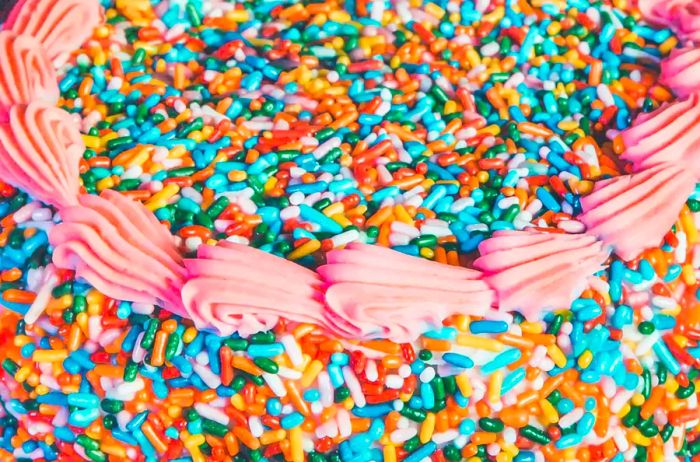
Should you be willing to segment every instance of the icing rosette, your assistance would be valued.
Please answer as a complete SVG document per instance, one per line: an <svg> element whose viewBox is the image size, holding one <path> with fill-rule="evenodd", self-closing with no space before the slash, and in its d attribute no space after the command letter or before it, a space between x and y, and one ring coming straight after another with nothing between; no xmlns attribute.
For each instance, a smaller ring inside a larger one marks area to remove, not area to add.
<svg viewBox="0 0 700 462"><path fill-rule="evenodd" d="M36 102L26 105L13 106L8 115L8 121L0 124L0 178L11 185L27 191L38 200L59 207L76 204L80 190L79 177L79 163L84 150L83 140L70 115L65 111L42 102Z"/></svg>
<svg viewBox="0 0 700 462"><path fill-rule="evenodd" d="M454 313L474 315L484 315L490 308L494 300L493 293L481 278L481 273L470 269L446 265L406 255L390 249L353 242L343 249L330 252L327 257L328 263L317 270L328 286L326 292L326 327L336 334L344 337L361 340L376 338L386 338L399 342L411 341L427 330L441 325L443 319Z"/></svg>
<svg viewBox="0 0 700 462"><path fill-rule="evenodd" d="M224 337L237 332L244 337L273 328L281 317L295 322L321 324L323 310L322 295L318 289L321 283L315 273L297 264L248 246L221 240L216 246L203 245L198 248L197 258L183 260L189 277L182 289L182 299L186 315L193 320L197 328L213 330Z"/></svg>
<svg viewBox="0 0 700 462"><path fill-rule="evenodd" d="M498 231L479 245L480 256L474 263L475 267L483 272L485 281L494 289L497 295L499 309L506 311L518 311L531 319L538 319L541 311L569 307L571 303L585 288L587 278L602 269L609 254L595 237L585 234L569 234L546 232L533 230L521 231Z"/></svg>
<svg viewBox="0 0 700 462"><path fill-rule="evenodd" d="M98 0L20 0L10 13L4 27L19 34L31 35L39 41L52 61L77 49L92 36L93 31L102 21L102 9Z"/></svg>
<svg viewBox="0 0 700 462"><path fill-rule="evenodd" d="M100 196L90 195L80 195L78 205L67 207L61 210L62 223L53 228L49 235L50 243L54 246L53 261L58 267L75 270L77 275L87 281L104 294L115 299L141 303L157 304L177 314L182 314L179 294L184 280L185 272L181 257L169 232L145 206L115 191L105 189Z"/></svg>
<svg viewBox="0 0 700 462"><path fill-rule="evenodd" d="M638 173L621 176L597 182L591 194L581 198L582 213L577 219L585 224L589 233L597 236L613 248L616 253L625 260L632 260L644 249L659 246L664 236L674 224L683 205L695 187L695 180L691 172L682 165L672 164L661 164Z"/></svg>
<svg viewBox="0 0 700 462"><path fill-rule="evenodd" d="M700 174L700 158L697 154L698 146L700 142L700 95L694 94L688 98L664 105L650 113L640 114L634 122L632 126L621 133L625 147L625 151L620 157L625 160L632 162L634 171L641 171L668 162L678 163L684 165L696 174Z"/></svg>
<svg viewBox="0 0 700 462"><path fill-rule="evenodd" d="M644 18L648 21L655 24L671 28L683 39L696 42L700 41L700 4L695 0L638 0L638 7Z"/></svg>
<svg viewBox="0 0 700 462"><path fill-rule="evenodd" d="M691 46L672 50L669 56L661 61L661 73L659 78L660 82L668 87L680 98L684 98L694 93L700 92L700 49Z"/></svg>
<svg viewBox="0 0 700 462"><path fill-rule="evenodd" d="M1 31L0 36L0 115L6 113L10 107L16 104L26 104L36 100L41 100L53 104L57 102L60 96L55 71L40 43L31 36L18 34L11 31Z"/></svg>

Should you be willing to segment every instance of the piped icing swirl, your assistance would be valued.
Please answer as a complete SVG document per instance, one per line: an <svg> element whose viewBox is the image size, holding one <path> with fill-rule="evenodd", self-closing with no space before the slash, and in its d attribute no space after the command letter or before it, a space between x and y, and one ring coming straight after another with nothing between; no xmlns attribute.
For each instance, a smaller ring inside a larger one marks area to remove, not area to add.
<svg viewBox="0 0 700 462"><path fill-rule="evenodd" d="M689 40L697 43L700 42L700 3L695 0L638 0L638 7L644 19L655 24L672 28L679 35L682 40Z"/></svg>
<svg viewBox="0 0 700 462"><path fill-rule="evenodd" d="M10 13L4 27L16 33L30 35L36 38L44 48L49 58L53 61L63 61L62 57L72 52L92 36L93 31L102 21L102 9L98 0L20 0Z"/></svg>
<svg viewBox="0 0 700 462"><path fill-rule="evenodd" d="M185 273L181 257L169 232L145 206L115 191L105 190L99 195L80 195L78 205L66 207L60 211L63 222L52 229L49 235L50 242L54 246L53 261L58 267L75 270L77 275L111 298L141 303L158 304L177 314L183 314L180 299L180 290L184 282Z"/></svg>
<svg viewBox="0 0 700 462"><path fill-rule="evenodd" d="M694 93L700 92L700 48L690 46L672 50L669 56L661 61L661 67L660 82L668 87L680 98L684 98Z"/></svg>
<svg viewBox="0 0 700 462"><path fill-rule="evenodd" d="M314 272L294 263L245 245L222 241L215 246L203 245L198 248L197 258L184 260L188 278L182 290L182 298L185 311L199 329L215 330L219 335L227 336L236 332L244 336L271 329L276 325L280 317L297 322L318 324L322 322L323 304L319 287L321 283Z"/></svg>
<svg viewBox="0 0 700 462"><path fill-rule="evenodd" d="M583 213L577 218L587 226L588 232L599 237L602 241L611 246L620 257L626 260L634 259L642 250L660 245L664 236L676 220L683 205L695 187L695 178L684 166L676 164L662 164L634 174L621 176L597 182L592 193L580 199Z"/></svg>
<svg viewBox="0 0 700 462"><path fill-rule="evenodd" d="M602 269L609 254L594 236L583 234L578 235L526 230L522 231L498 231L479 245L480 256L474 263L475 267L483 272L485 281L495 290L500 310L519 311L531 319L539 319L540 312L547 309L568 308L571 302L584 290L587 278Z"/></svg>
<svg viewBox="0 0 700 462"><path fill-rule="evenodd" d="M405 255L396 251L376 246L353 243L343 249L328 253L328 263L317 270L328 286L326 292L326 322L329 329L338 335L349 338L364 340L381 337L400 342L412 341L426 330L441 325L442 320L454 313L474 315L485 315L494 301L493 293L481 278L481 273L470 269L445 265Z"/></svg>
<svg viewBox="0 0 700 462"><path fill-rule="evenodd" d="M42 102L36 102L26 105L16 105L9 111L8 121L0 124L0 178L11 185L31 192L34 197L46 203L59 207L77 204L80 189L79 178L79 163L85 148L81 136L71 116L65 111Z"/></svg>
<svg viewBox="0 0 700 462"><path fill-rule="evenodd" d="M692 171L694 175L700 175L700 158L697 153L700 140L700 94L693 94L688 98L664 105L650 113L640 114L631 127L621 133L622 138L626 149L620 157L625 160L632 162L634 171L641 171L667 162L672 163L681 163Z"/></svg>
<svg viewBox="0 0 700 462"><path fill-rule="evenodd" d="M0 36L0 119L14 104L27 104L33 101L44 101L56 105L60 95L57 83L57 77L52 65L39 42L31 36L20 34L10 31L1 31Z"/></svg>

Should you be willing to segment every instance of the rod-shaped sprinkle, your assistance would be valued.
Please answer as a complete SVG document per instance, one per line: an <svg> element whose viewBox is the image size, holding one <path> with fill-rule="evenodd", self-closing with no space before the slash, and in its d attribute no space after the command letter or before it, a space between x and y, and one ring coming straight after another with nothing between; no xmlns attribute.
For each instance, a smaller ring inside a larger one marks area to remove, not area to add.
<svg viewBox="0 0 700 462"><path fill-rule="evenodd" d="M44 202L59 207L76 204L80 190L79 177L79 162L85 148L80 134L72 117L65 111L42 102L36 102L26 105L13 106L8 115L8 121L0 124L0 179L16 187L24 189L34 197Z"/></svg>
<svg viewBox="0 0 700 462"><path fill-rule="evenodd" d="M569 234L524 230L522 231L499 231L479 245L480 256L474 263L475 267L483 272L485 281L493 288L497 295L499 309L509 311L514 310L519 311L529 318L538 319L542 310L566 309L585 287L587 278L603 268L609 253L595 237L587 234Z"/></svg>
<svg viewBox="0 0 700 462"><path fill-rule="evenodd" d="M411 341L427 329L441 325L442 320L452 314L484 315L490 308L494 300L493 293L481 278L481 273L470 269L446 265L405 255L396 251L376 246L353 243L344 249L331 252L328 256L328 263L317 270L328 286L326 293L326 320L330 330L341 336L356 339L388 338L398 342Z"/></svg>
<svg viewBox="0 0 700 462"><path fill-rule="evenodd" d="M660 245L664 236L676 220L683 205L695 187L695 178L686 167L676 164L661 164L638 173L613 178L597 182L592 193L581 198L583 213L577 218L587 226L587 232L596 236L612 247L617 255L627 260L634 259L642 250Z"/></svg>

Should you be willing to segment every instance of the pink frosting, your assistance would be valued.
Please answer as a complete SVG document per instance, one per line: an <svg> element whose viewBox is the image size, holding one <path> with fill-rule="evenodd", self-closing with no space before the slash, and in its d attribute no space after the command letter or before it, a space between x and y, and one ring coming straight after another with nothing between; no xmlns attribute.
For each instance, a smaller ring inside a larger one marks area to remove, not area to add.
<svg viewBox="0 0 700 462"><path fill-rule="evenodd" d="M314 272L296 264L254 248L221 240L216 246L204 245L199 247L196 259L186 259L184 263L189 277L182 290L182 299L185 311L199 329L212 329L225 336L238 332L242 337L273 328L281 317L297 322L318 324L322 322L323 305L321 301L322 295L319 291L320 281Z"/></svg>
<svg viewBox="0 0 700 462"><path fill-rule="evenodd" d="M57 78L52 65L40 44L31 36L17 34L11 31L1 31L0 36L0 114L6 113L13 104L26 104L35 100L40 100L55 104L58 100L60 95L57 83Z"/></svg>
<svg viewBox="0 0 700 462"><path fill-rule="evenodd" d="M672 50L669 56L661 61L661 69L660 82L668 87L680 98L684 98L692 94L700 91L700 48L690 46Z"/></svg>
<svg viewBox="0 0 700 462"><path fill-rule="evenodd" d="M522 231L499 231L479 245L480 257L475 261L474 266L484 272L484 280L496 291L500 310L510 311L517 310L529 318L538 320L542 310L568 308L571 303L585 288L587 278L602 269L609 253L603 249L603 245L592 236L584 234L576 235L526 230Z"/></svg>
<svg viewBox="0 0 700 462"><path fill-rule="evenodd" d="M20 0L12 10L5 24L5 28L14 32L33 36L41 43L50 59L54 60L77 49L88 39L92 36L93 30L103 21L102 9L98 0Z"/></svg>
<svg viewBox="0 0 700 462"><path fill-rule="evenodd" d="M15 105L8 114L9 121L0 124L0 178L11 185L27 191L35 198L58 207L76 204L80 188L79 179L79 162L84 150L82 138L71 117L67 112L42 102L35 102L28 105Z"/></svg>
<svg viewBox="0 0 700 462"><path fill-rule="evenodd" d="M64 208L61 212L62 223L52 229L49 236L51 244L55 247L52 260L58 267L75 270L77 275L111 298L141 303L157 304L177 314L182 314L179 294L184 280L185 272L180 255L168 230L142 205L115 191L105 190L99 195L80 195L79 205Z"/></svg>
<svg viewBox="0 0 700 462"><path fill-rule="evenodd" d="M625 150L621 158L633 163L634 171L641 171L666 162L681 163L697 175L700 174L700 158L697 153L700 140L700 95L694 94L686 99L667 104L652 112L639 115L632 126L621 133L625 146Z"/></svg>
<svg viewBox="0 0 700 462"><path fill-rule="evenodd" d="M638 0L638 6L643 17L648 21L663 26L672 28L682 39L696 42L700 42L700 3L696 0Z"/></svg>
<svg viewBox="0 0 700 462"><path fill-rule="evenodd" d="M662 164L641 172L597 182L592 193L582 198L581 203L584 213L577 218L588 227L588 232L599 237L607 244L611 245L619 256L627 260L633 259L643 250L660 245L664 236L674 224L683 205L696 186L693 174L681 165L673 164Z"/></svg>
<svg viewBox="0 0 700 462"><path fill-rule="evenodd" d="M328 255L328 264L318 268L319 275L329 284L326 293L326 327L336 334L348 338L363 340L381 337L400 342L412 341L430 327L440 326L443 319L454 313L484 315L490 308L494 300L493 293L483 281L480 272L465 268L449 266L409 256L381 247L354 243L341 250L332 251Z"/></svg>

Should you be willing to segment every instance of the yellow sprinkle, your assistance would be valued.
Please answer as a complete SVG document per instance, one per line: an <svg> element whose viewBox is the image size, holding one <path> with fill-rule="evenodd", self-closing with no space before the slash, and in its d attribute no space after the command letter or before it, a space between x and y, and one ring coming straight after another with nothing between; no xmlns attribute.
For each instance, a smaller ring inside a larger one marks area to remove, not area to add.
<svg viewBox="0 0 700 462"><path fill-rule="evenodd" d="M632 443L643 446L648 446L651 444L651 440L640 433L638 429L634 428L628 432L628 438Z"/></svg>
<svg viewBox="0 0 700 462"><path fill-rule="evenodd" d="M578 361L578 365L583 369L587 368L590 364L592 362L593 356L592 352L590 350L587 350L579 357Z"/></svg>
<svg viewBox="0 0 700 462"><path fill-rule="evenodd" d="M287 258L290 260L296 260L308 255L320 249L322 243L318 240L314 239L308 241L300 246L289 253Z"/></svg>
<svg viewBox="0 0 700 462"><path fill-rule="evenodd" d="M17 372L14 377L14 378L17 382L22 383L26 380L31 372L31 370L29 367L23 366Z"/></svg>
<svg viewBox="0 0 700 462"><path fill-rule="evenodd" d="M431 440L435 429L436 417L434 413L428 412L426 417L421 426L419 435L420 443L424 444Z"/></svg>
<svg viewBox="0 0 700 462"><path fill-rule="evenodd" d="M68 350L64 349L58 350L35 350L32 356L32 360L35 362L56 362L65 360L68 356Z"/></svg>
<svg viewBox="0 0 700 462"><path fill-rule="evenodd" d="M458 334L457 339L457 345L463 346L490 351L496 352L500 352L503 348L503 344L496 340L488 338L479 337L474 335L466 334Z"/></svg>
<svg viewBox="0 0 700 462"><path fill-rule="evenodd" d="M230 401L231 403L234 407L235 408L240 411L244 411L246 409L246 405L242 395L241 395L237 393L232 396L231 395Z"/></svg>
<svg viewBox="0 0 700 462"><path fill-rule="evenodd" d="M337 214L341 214L344 210L344 206L342 202L336 202L323 209L322 213L327 216L330 217Z"/></svg>
<svg viewBox="0 0 700 462"><path fill-rule="evenodd" d="M547 347L547 351L549 356L554 362L557 367L563 367L566 365L567 361L566 355L562 351L556 344L554 344Z"/></svg>
<svg viewBox="0 0 700 462"><path fill-rule="evenodd" d="M556 126L562 130L567 131L571 131L579 127L579 123L573 120L572 120L570 121L562 121Z"/></svg>
<svg viewBox="0 0 700 462"><path fill-rule="evenodd" d="M384 446L383 450L384 462L395 462L397 461L396 450L395 446L392 444L388 444Z"/></svg>
<svg viewBox="0 0 700 462"><path fill-rule="evenodd" d="M631 400L631 404L635 406L640 406L644 403L645 399L643 395L640 393L636 393L632 396Z"/></svg>
<svg viewBox="0 0 700 462"><path fill-rule="evenodd" d="M301 427L297 426L289 431L290 446L290 450L292 462L304 462L304 455L302 437L302 432Z"/></svg>
<svg viewBox="0 0 700 462"><path fill-rule="evenodd" d="M182 341L187 344L187 343L191 343L195 338L197 334L197 330L193 327L188 327L185 331L182 336Z"/></svg>
<svg viewBox="0 0 700 462"><path fill-rule="evenodd" d="M458 387L463 396L469 398L472 394L473 390L468 376L465 372L461 374L456 376L455 380Z"/></svg>
<svg viewBox="0 0 700 462"><path fill-rule="evenodd" d="M260 441L262 445L267 445L279 442L286 438L286 431L283 429L279 429L277 430L271 430L264 433L260 436Z"/></svg>
<svg viewBox="0 0 700 462"><path fill-rule="evenodd" d="M500 370L492 374L489 381L488 392L488 398L491 403L496 403L500 402L501 398L501 393L504 376L504 371Z"/></svg>
<svg viewBox="0 0 700 462"><path fill-rule="evenodd" d="M526 321L522 323L521 322L520 326L523 332L523 333L534 334L538 334L543 332L543 327L541 323L535 322Z"/></svg>
<svg viewBox="0 0 700 462"><path fill-rule="evenodd" d="M427 259L432 260L434 257L434 251L428 247L424 247L420 249L419 255Z"/></svg>
<svg viewBox="0 0 700 462"><path fill-rule="evenodd" d="M166 205L168 200L174 196L179 192L180 188L179 186L173 183L171 183L163 187L163 189L155 194L144 204L149 210L153 211L158 209Z"/></svg>
<svg viewBox="0 0 700 462"><path fill-rule="evenodd" d="M553 424L558 422L559 418L558 412L554 407L549 401L545 399L541 399L539 402L540 409L542 410L542 416L544 419L544 423L549 424Z"/></svg>
<svg viewBox="0 0 700 462"><path fill-rule="evenodd" d="M323 369L323 364L321 361L314 359L306 368L301 378L300 383L303 388L309 387L315 380L318 375Z"/></svg>
<svg viewBox="0 0 700 462"><path fill-rule="evenodd" d="M96 136L84 135L82 135L83 141L86 147L92 149L97 149L101 147L100 138Z"/></svg>

